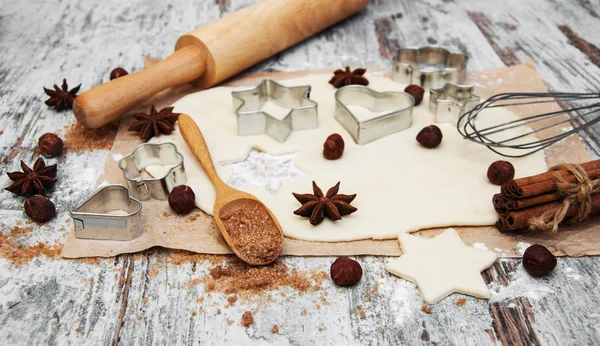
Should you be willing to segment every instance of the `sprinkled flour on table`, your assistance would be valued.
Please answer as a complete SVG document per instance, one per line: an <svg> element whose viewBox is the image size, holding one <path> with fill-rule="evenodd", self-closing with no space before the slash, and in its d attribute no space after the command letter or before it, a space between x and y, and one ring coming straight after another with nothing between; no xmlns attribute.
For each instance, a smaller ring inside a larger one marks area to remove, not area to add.
<svg viewBox="0 0 600 346"><path fill-rule="evenodd" d="M520 242L517 244L517 248L520 254L523 255L526 249L532 245L532 244L525 242Z"/></svg>
<svg viewBox="0 0 600 346"><path fill-rule="evenodd" d="M581 280L582 276L572 268L571 267L567 267L563 269L563 271L566 275L568 277L574 280Z"/></svg>
<svg viewBox="0 0 600 346"><path fill-rule="evenodd" d="M485 243L479 242L477 242L473 244L473 247L478 249L485 250L489 250Z"/></svg>
<svg viewBox="0 0 600 346"><path fill-rule="evenodd" d="M529 275L525 270L521 264L519 264L517 270L509 274L510 278L510 283L505 286L497 282L493 282L488 285L490 292L490 303L502 302L516 298L524 297L529 299L538 300L546 296L555 292L555 288L552 286L554 281L547 278L536 278Z"/></svg>

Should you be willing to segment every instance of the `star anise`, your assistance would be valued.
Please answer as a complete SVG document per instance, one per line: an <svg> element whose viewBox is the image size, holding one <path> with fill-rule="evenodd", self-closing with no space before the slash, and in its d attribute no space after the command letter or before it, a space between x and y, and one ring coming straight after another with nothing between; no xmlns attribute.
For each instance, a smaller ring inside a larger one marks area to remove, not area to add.
<svg viewBox="0 0 600 346"><path fill-rule="evenodd" d="M341 219L341 216L348 215L358 210L349 204L356 198L356 194L350 195L338 194L340 182L328 190L325 196L321 190L313 180L313 190L314 194L301 194L293 193L294 197L303 205L293 213L305 217L310 217L309 221L312 225L316 225L322 222L325 216L334 221Z"/></svg>
<svg viewBox="0 0 600 346"><path fill-rule="evenodd" d="M57 164L47 166L42 158L38 158L35 162L32 169L26 165L22 160L21 163L22 172L8 172L7 176L14 182L5 189L20 196L29 197L38 194L42 195L54 185L57 172Z"/></svg>
<svg viewBox="0 0 600 346"><path fill-rule="evenodd" d="M46 105L53 107L58 111L65 109L72 109L73 103L75 99L80 88L81 84L74 88L69 91L66 79L63 79L62 89L55 84L54 86L54 90L50 89L44 88L45 93L51 97L45 101Z"/></svg>
<svg viewBox="0 0 600 346"><path fill-rule="evenodd" d="M128 130L138 132L140 133L140 139L147 140L154 136L158 136L162 134L170 134L174 129L174 125L178 118L179 113L172 113L173 107L164 108L157 113L155 106L153 105L149 114L141 113L133 115L133 116L137 121L130 126Z"/></svg>
<svg viewBox="0 0 600 346"><path fill-rule="evenodd" d="M365 86L369 84L368 79L363 76L367 69L363 68L358 68L352 71L351 72L350 67L346 66L345 70L339 69L334 72L334 76L330 79L329 83L333 85L336 88L340 88L344 86L351 85L361 85Z"/></svg>

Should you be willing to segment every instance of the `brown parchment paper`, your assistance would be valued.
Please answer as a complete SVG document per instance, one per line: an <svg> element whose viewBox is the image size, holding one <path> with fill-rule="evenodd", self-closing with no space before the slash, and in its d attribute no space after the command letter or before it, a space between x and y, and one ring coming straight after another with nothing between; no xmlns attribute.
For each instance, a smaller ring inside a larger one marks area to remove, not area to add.
<svg viewBox="0 0 600 346"><path fill-rule="evenodd" d="M61 254L64 258L98 257L109 257L124 253L133 253L156 246L209 254L231 254L212 217L198 210L187 216L179 216L172 212L166 201L151 200L143 202L143 212L144 233L133 241L109 241L76 239L73 230L69 232ZM520 257L525 243L546 245L555 255L564 256L600 255L600 217L592 217L586 223L575 226L561 227L561 231L555 234L543 233L532 234L524 233L500 233L493 227L455 227L466 244L483 243L488 248L497 252L500 257ZM476 85L476 93L483 99L497 93L516 91L547 92L546 88L532 62L520 65L468 74L468 82ZM396 240L367 240L331 243L295 240L285 237L282 255L307 256L348 255L385 255L396 256L402 253ZM127 131L131 118L122 121L104 171L99 180L99 185L108 183L126 185L115 158L128 153L141 142L135 134ZM584 147L577 136L572 136L546 150L546 160L549 166L563 162L578 163L588 161L589 157ZM197 91L188 85L164 91L136 109L143 112L152 104L162 107L166 107L185 95ZM282 79L297 77L310 72L249 73L242 75L224 84L230 86L253 85L265 78ZM559 109L557 104L534 105L536 112L541 113ZM425 237L432 237L442 232L444 228L416 232ZM153 64L157 61L147 57L146 66ZM384 71L380 69L369 69L369 71Z"/></svg>

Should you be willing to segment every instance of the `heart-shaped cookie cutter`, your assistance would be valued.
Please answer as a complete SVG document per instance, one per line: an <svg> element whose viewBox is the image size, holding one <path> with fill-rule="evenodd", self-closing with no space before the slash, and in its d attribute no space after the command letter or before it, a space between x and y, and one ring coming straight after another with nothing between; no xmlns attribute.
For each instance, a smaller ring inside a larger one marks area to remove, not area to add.
<svg viewBox="0 0 600 346"><path fill-rule="evenodd" d="M292 131L314 129L318 127L318 116L317 103L310 99L311 85L287 87L269 79L264 79L256 87L232 92L233 108L238 118L238 135L243 136L265 134L280 142L284 142L288 138ZM270 100L284 108L291 109L282 119L278 119L260 109Z"/></svg>
<svg viewBox="0 0 600 346"><path fill-rule="evenodd" d="M131 191L132 196L143 201L152 198L162 200L167 199L168 195L173 188L178 185L185 184L187 181L184 164L184 158L173 143L163 143L159 144L149 143L144 143L135 148L132 152L122 158L118 164ZM151 165L161 166L165 169L165 173L156 177L144 176L148 173L144 170Z"/></svg>
<svg viewBox="0 0 600 346"><path fill-rule="evenodd" d="M452 83L446 83L442 88L433 88L430 90L429 111L435 115L435 121L438 123L444 122L456 125L458 122L461 115L470 110L480 103L480 97L473 93L474 87L471 85L459 85Z"/></svg>
<svg viewBox="0 0 600 346"><path fill-rule="evenodd" d="M362 145L391 134L400 131L410 128L412 124L412 113L415 101L411 95L405 92L395 91L378 92L367 87L362 86L350 85L337 90L335 94L336 105L335 112L335 118L349 133L353 138L357 144ZM351 105L363 107L372 112L385 112L373 118L360 120L347 108Z"/></svg>
<svg viewBox="0 0 600 346"><path fill-rule="evenodd" d="M141 210L142 206L141 202L131 196L128 188L122 185L107 185L96 192L78 207L72 211L70 213L75 225L75 238L87 239L114 240L125 241L134 239L141 235L143 231Z"/></svg>
<svg viewBox="0 0 600 346"><path fill-rule="evenodd" d="M451 82L459 84L464 83L466 78L468 58L466 55L459 53L452 53L443 48L437 47L425 47L421 48L406 48L400 49L394 60L393 64L392 79L404 84L414 84L419 85L426 89L440 87L447 82Z"/></svg>

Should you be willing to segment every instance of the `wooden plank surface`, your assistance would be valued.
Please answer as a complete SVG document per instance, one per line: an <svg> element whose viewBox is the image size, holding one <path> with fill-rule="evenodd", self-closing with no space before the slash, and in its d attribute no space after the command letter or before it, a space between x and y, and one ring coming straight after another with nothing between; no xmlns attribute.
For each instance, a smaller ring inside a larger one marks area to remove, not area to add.
<svg viewBox="0 0 600 346"><path fill-rule="evenodd" d="M196 344L361 344L531 344L560 345L600 343L600 290L600 260L596 258L560 258L557 270L547 279L528 278L517 260L501 260L485 276L493 292L490 302L456 295L432 306L431 315L421 311L423 301L414 285L389 275L384 269L385 257L359 257L365 272L362 283L352 289L338 289L327 280L310 280L314 289L303 292L286 286L262 295L249 294L228 307L227 299L231 294L207 291L207 286L198 283L216 263L232 261L228 258L209 258L157 250L100 261L71 261L56 258L70 220L66 212L84 200L92 189L106 160L112 158L105 149L73 151L60 157L58 183L52 195L60 216L46 226L29 225L21 210L23 201L4 191L0 193L0 231L0 339L5 344ZM67 78L72 86L81 83L83 91L106 80L111 69L117 66L136 71L143 66L143 56L165 57L172 51L177 36L249 4L253 0L183 1L168 3L160 1L73 0L23 1L0 0L0 145L2 149L0 187L10 184L4 172L16 170L21 159L30 164L36 157L36 140L44 132L63 132L75 120L70 112L57 113L45 107L42 89ZM597 92L600 84L600 66L598 60L600 3L596 1L475 1L422 1L374 0L366 11L254 67L252 71L288 71L361 65L387 68L397 47L436 44L469 54L471 71L492 68L533 60L550 90ZM284 258L282 262L306 276L328 271L332 258ZM592 158L599 158L598 127L580 134ZM103 148L102 137L96 142L81 143L78 136L71 136L70 149L92 146ZM243 311L253 311L256 324L246 329L239 324ZM466 299L464 307L456 304L460 298ZM278 333L272 333L273 325L278 325ZM111 141L110 130L103 140Z"/></svg>

